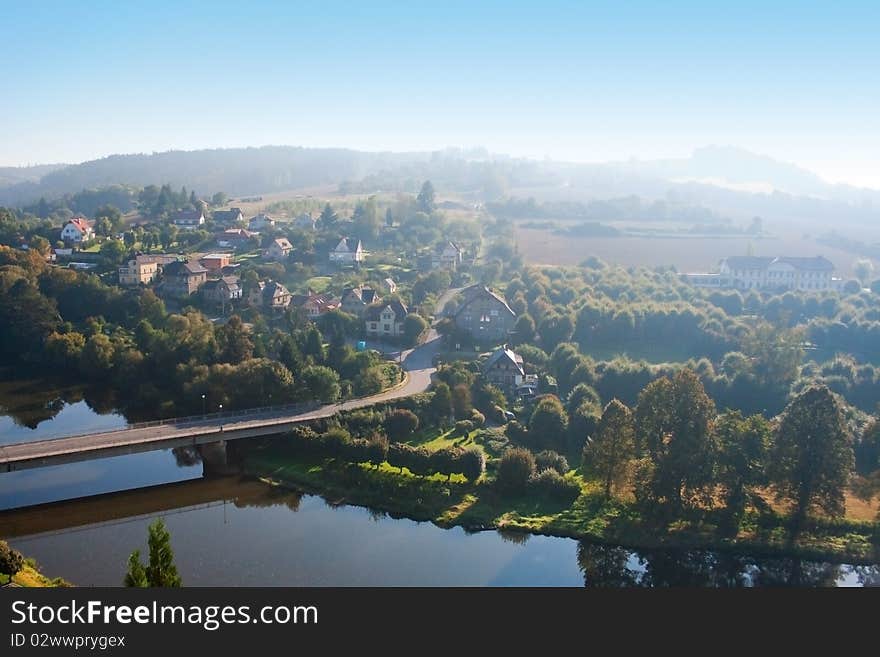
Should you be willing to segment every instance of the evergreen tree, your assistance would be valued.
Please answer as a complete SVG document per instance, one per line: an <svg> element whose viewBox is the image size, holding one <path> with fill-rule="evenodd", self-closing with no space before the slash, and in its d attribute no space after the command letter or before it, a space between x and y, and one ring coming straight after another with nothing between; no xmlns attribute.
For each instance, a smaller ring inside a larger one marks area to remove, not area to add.
<svg viewBox="0 0 880 657"><path fill-rule="evenodd" d="M134 551L129 557L129 568L124 580L125 586L136 587L181 587L181 580L173 561L174 557L170 542L170 535L162 519L157 519L148 528L149 563L145 568L140 560L140 554L138 550Z"/></svg>
<svg viewBox="0 0 880 657"><path fill-rule="evenodd" d="M426 180L423 184L416 200L418 210L427 214L431 214L435 208L435 192L432 184L430 180Z"/></svg>

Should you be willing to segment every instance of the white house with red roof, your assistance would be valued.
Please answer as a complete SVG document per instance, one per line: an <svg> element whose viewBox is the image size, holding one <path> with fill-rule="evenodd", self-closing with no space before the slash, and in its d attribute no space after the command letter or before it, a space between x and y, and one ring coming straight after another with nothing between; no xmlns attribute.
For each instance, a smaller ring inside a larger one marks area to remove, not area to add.
<svg viewBox="0 0 880 657"><path fill-rule="evenodd" d="M65 222L62 228L60 238L66 243L81 244L89 241L94 237L94 232L88 220L80 216L76 216Z"/></svg>

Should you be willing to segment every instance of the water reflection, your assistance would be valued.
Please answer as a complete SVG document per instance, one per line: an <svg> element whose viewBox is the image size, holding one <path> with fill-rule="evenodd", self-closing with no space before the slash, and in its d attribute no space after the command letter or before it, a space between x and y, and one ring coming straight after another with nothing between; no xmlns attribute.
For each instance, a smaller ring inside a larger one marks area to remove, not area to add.
<svg viewBox="0 0 880 657"><path fill-rule="evenodd" d="M618 546L610 546L579 542L577 550L577 561L587 587L831 587L845 585L871 586L880 584L880 565L852 566L780 557L759 557L702 550L650 550L634 551Z"/></svg>

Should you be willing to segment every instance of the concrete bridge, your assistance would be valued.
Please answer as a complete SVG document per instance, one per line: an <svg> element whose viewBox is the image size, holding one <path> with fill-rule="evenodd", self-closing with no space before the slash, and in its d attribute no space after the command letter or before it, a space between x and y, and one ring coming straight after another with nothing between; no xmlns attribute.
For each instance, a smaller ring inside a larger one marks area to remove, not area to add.
<svg viewBox="0 0 880 657"><path fill-rule="evenodd" d="M434 370L433 359L439 349L440 338L432 328L428 340L417 348L401 352L399 358L407 377L401 385L373 396L331 404L312 403L300 405L254 409L235 413L215 414L136 424L120 430L0 446L0 473L141 452L187 446L193 446L283 433L298 424L332 416L341 411L365 407L423 392L429 387Z"/></svg>

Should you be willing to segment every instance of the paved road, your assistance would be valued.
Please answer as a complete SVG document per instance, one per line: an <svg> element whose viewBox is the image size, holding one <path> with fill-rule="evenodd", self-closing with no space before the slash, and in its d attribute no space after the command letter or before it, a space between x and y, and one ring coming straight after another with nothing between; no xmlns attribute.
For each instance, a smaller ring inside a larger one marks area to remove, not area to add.
<svg viewBox="0 0 880 657"><path fill-rule="evenodd" d="M428 390L434 370L433 358L440 350L440 337L432 326L424 343L416 348L402 351L402 367L408 376L401 386L368 397L325 405L303 412L292 412L288 410L268 410L244 416L188 420L184 422L171 422L154 426L124 429L88 435L12 444L0 446L0 472L58 463L64 460L84 460L91 453L123 453L127 447L133 451L179 445L191 438L193 443L267 435L286 430L291 424L329 417L342 410L351 410L413 395ZM437 307L441 309L457 290L450 290L441 297Z"/></svg>

